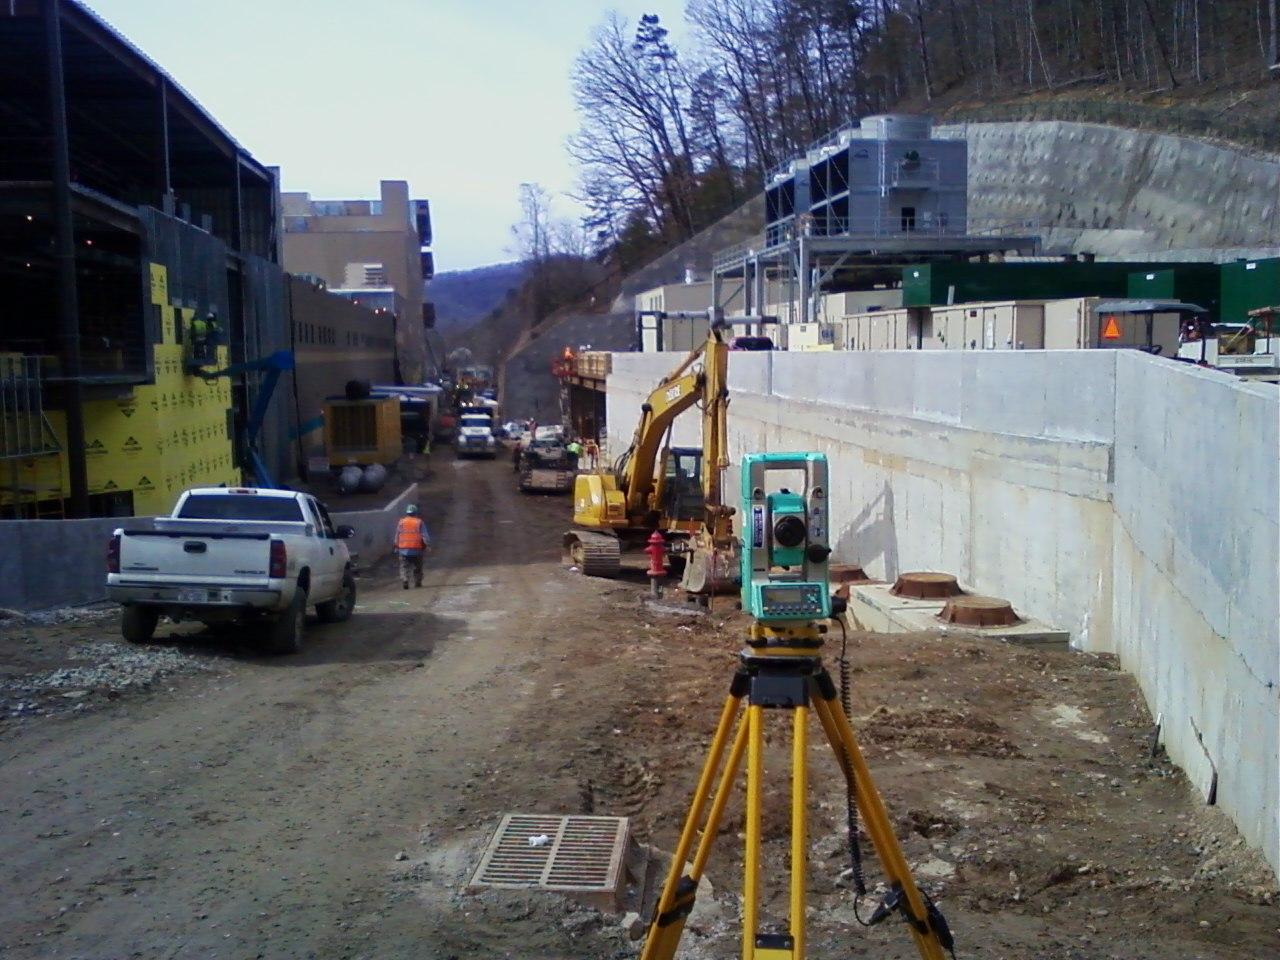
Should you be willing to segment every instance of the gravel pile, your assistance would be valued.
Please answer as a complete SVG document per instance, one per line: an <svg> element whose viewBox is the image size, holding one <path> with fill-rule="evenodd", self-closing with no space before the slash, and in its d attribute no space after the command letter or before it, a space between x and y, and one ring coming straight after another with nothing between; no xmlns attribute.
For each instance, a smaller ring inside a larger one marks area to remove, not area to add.
<svg viewBox="0 0 1280 960"><path fill-rule="evenodd" d="M35 625L44 626L81 623L88 623L104 619L118 612L120 606L106 602L80 607L68 607L36 612L24 612L8 608L0 608L0 627L19 627L25 625Z"/></svg>
<svg viewBox="0 0 1280 960"><path fill-rule="evenodd" d="M10 694L10 709L20 713L31 712L31 705L21 699L59 694L65 697L70 694L100 692L115 694L145 689L163 678L211 669L203 661L176 649L164 647L136 647L112 640L97 640L78 645L72 652L70 659L88 661L83 665L63 667L43 673L17 677L3 683L3 689ZM19 702L13 703L15 694Z"/></svg>

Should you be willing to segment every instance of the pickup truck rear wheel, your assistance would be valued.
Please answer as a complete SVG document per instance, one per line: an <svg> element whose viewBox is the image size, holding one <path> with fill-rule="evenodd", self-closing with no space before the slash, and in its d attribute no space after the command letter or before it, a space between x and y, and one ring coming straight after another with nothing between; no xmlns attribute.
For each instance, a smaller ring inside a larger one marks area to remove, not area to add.
<svg viewBox="0 0 1280 960"><path fill-rule="evenodd" d="M124 607L122 612L121 631L123 638L127 641L133 643L146 643L152 639L159 620L159 610L153 607L136 605L129 605Z"/></svg>
<svg viewBox="0 0 1280 960"><path fill-rule="evenodd" d="M320 620L327 623L344 622L350 618L355 606L357 590L354 578L349 571L344 574L341 589L337 597L332 600L316 605L316 611Z"/></svg>
<svg viewBox="0 0 1280 960"><path fill-rule="evenodd" d="M277 654L290 654L300 652L304 628L307 595L299 586L290 605L270 627L267 646L270 651Z"/></svg>

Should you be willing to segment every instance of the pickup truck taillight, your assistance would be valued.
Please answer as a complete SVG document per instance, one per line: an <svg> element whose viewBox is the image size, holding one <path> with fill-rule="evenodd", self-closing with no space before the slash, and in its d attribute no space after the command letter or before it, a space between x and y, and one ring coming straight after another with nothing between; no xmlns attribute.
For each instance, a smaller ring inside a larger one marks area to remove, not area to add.
<svg viewBox="0 0 1280 960"><path fill-rule="evenodd" d="M121 538L119 534L114 534L109 541L107 551L107 572L111 574L118 574L120 570Z"/></svg>
<svg viewBox="0 0 1280 960"><path fill-rule="evenodd" d="M287 554L284 542L277 540L271 540L270 547L269 577L278 579L287 577Z"/></svg>

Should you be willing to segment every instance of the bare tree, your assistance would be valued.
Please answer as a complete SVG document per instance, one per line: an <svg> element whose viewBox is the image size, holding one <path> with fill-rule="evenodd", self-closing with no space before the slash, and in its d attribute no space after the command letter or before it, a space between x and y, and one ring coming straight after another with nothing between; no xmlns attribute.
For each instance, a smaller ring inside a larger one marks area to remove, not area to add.
<svg viewBox="0 0 1280 960"><path fill-rule="evenodd" d="M1101 82L1142 89L1193 83L1230 83L1277 61L1278 0L723 0L688 0L689 39L677 53L662 22L647 14L634 27L616 15L607 16L574 67L573 82L582 126L569 145L582 170L582 191L595 241L630 246L631 256L684 240L782 162L804 151L815 139L857 116L938 98L947 88L961 84L964 93L1010 95L1037 88Z"/></svg>
<svg viewBox="0 0 1280 960"><path fill-rule="evenodd" d="M519 199L521 218L512 228L513 238L516 244L516 252L521 260L535 266L549 259L551 255L551 196L540 184L526 182L519 185Z"/></svg>
<svg viewBox="0 0 1280 960"><path fill-rule="evenodd" d="M1270 35L1270 67L1280 77L1280 0L1270 0L1269 7Z"/></svg>
<svg viewBox="0 0 1280 960"><path fill-rule="evenodd" d="M924 11L923 9L922 0L915 0L915 21L917 30L925 95L927 100L932 100L934 95L933 85L931 77L929 54L926 36Z"/></svg>

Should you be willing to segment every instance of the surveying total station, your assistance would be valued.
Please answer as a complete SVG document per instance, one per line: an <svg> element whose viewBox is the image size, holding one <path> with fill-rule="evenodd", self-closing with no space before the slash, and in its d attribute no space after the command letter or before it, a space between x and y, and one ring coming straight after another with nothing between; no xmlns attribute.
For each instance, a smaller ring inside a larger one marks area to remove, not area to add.
<svg viewBox="0 0 1280 960"><path fill-rule="evenodd" d="M865 893L857 842L857 812L884 870L888 893L864 923L873 926L897 911L904 920L922 960L943 960L953 948L953 939L941 912L915 885L884 806L859 749L845 709L838 706L836 686L821 660L825 620L843 611L843 601L832 602L828 572L829 542L828 469L825 455L814 453L746 455L742 464L743 523L741 561L741 605L753 620L648 931L641 960L668 960L674 958L744 753L747 761L742 948L742 960L800 960L805 956L808 716L815 713L848 784L850 844L856 893ZM765 933L760 929L761 853L763 794L779 781L766 777L764 767L764 711L785 709L792 717L791 766L789 916L785 929Z"/></svg>

